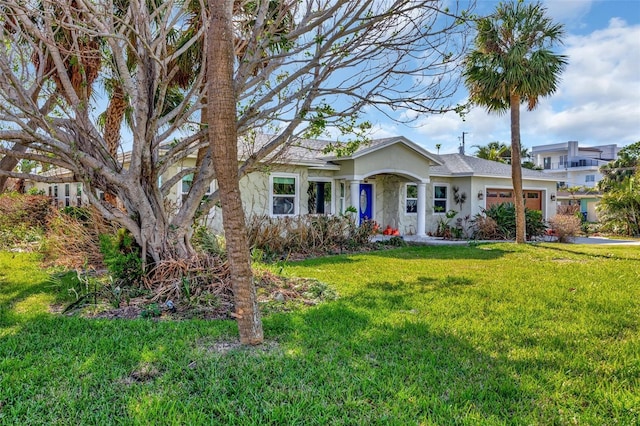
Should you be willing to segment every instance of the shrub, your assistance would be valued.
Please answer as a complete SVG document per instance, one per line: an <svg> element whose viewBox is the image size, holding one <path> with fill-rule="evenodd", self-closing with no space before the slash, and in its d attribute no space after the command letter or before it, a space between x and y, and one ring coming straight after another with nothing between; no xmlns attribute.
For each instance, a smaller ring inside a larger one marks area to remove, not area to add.
<svg viewBox="0 0 640 426"><path fill-rule="evenodd" d="M471 221L474 230L473 235L473 239L489 240L493 240L500 239L501 235L498 229L497 222L492 218L479 214Z"/></svg>
<svg viewBox="0 0 640 426"><path fill-rule="evenodd" d="M47 217L51 211L49 198L44 196L36 195L25 195L17 193L8 193L4 194L0 194L0 248L8 248L23 244L30 243L40 240L44 234Z"/></svg>
<svg viewBox="0 0 640 426"><path fill-rule="evenodd" d="M580 233L581 229L581 222L579 218L574 215L557 215L552 218L549 221L551 229L553 230L558 242L569 242L574 237Z"/></svg>
<svg viewBox="0 0 640 426"><path fill-rule="evenodd" d="M269 261L286 257L291 253L305 254L320 253L329 253L345 249L352 250L361 248L370 244L370 240L375 226L374 221L364 221L359 227L350 217L340 216L308 215L295 217L275 218L264 216L255 216L250 219L247 226L249 243L254 253L260 253L264 259Z"/></svg>
<svg viewBox="0 0 640 426"><path fill-rule="evenodd" d="M580 214L580 206L575 204L573 205L558 205L556 209L556 214L559 215L575 215Z"/></svg>
<svg viewBox="0 0 640 426"><path fill-rule="evenodd" d="M43 245L43 252L46 258L56 264L70 268L83 268L87 266L98 268L103 268L103 256L101 252L99 236L116 232L114 226L106 221L101 214L92 207L86 208L72 207L54 211L48 218L46 239Z"/></svg>
<svg viewBox="0 0 640 426"><path fill-rule="evenodd" d="M126 229L122 228L117 231L116 236L106 235L100 235L100 248L104 258L104 263L115 281L122 286L128 286L139 285L143 276L142 261L139 248L131 234Z"/></svg>
<svg viewBox="0 0 640 426"><path fill-rule="evenodd" d="M516 232L515 207L514 203L508 202L493 205L486 209L480 214L475 217L473 221L476 227L476 233L473 235L477 235L477 229L478 223L484 227L487 226L486 222L479 222L479 217L485 217L493 219L496 225L496 232L499 239L514 239ZM536 210L532 210L525 208L525 217L527 238L531 238L540 236L544 233L546 226L542 218L542 213Z"/></svg>

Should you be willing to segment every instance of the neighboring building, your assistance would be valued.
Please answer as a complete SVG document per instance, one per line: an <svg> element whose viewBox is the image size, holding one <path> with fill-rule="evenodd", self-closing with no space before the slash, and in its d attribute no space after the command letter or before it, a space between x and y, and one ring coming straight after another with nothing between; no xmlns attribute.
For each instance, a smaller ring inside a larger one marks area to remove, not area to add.
<svg viewBox="0 0 640 426"><path fill-rule="evenodd" d="M269 160L269 167L261 171L253 171L240 180L241 194L247 216L256 215L283 217L311 214L340 214L353 205L358 211L357 220L373 219L383 226L390 225L404 235L425 235L436 230L439 221L448 210L457 210L459 217L471 216L494 203L512 201L511 166L500 163L459 154L435 155L404 137L395 137L375 140L347 156L335 157L323 153L329 142L317 140L301 140ZM537 171L523 169L523 186L528 207L542 211L545 219L552 217L556 210L556 178ZM49 185L38 183L38 187L45 190L61 206L87 203L80 184ZM178 205L190 188L190 177L186 176L171 189L169 199ZM216 207L211 211L208 223L216 230L222 230L220 209ZM455 203L454 194L466 194L466 201L460 205ZM179 171L175 165L162 177L163 181ZM184 161L181 167L191 167L196 161L192 158ZM215 191L215 180L211 186L211 191Z"/></svg>
<svg viewBox="0 0 640 426"><path fill-rule="evenodd" d="M596 191L597 184L603 177L599 170L601 166L617 159L620 148L615 144L586 147L581 147L576 140L562 143L536 146L532 147L532 157L535 165L541 167L543 172L556 177L559 189L557 196L558 204L563 205L580 205L580 210L584 219L590 222L597 222L596 206L602 195ZM582 187L580 191L567 191L567 188Z"/></svg>
<svg viewBox="0 0 640 426"><path fill-rule="evenodd" d="M602 194L596 191L583 189L576 191L570 191L560 188L557 194L558 205L576 205L580 206L580 211L584 220L590 222L597 222L598 220L597 212L596 208L602 196Z"/></svg>
<svg viewBox="0 0 640 426"><path fill-rule="evenodd" d="M572 187L579 186L593 189L602 178L599 168L611 161L616 159L620 148L615 144L587 147L580 147L577 141L537 146L533 146L531 152L534 164L542 168L544 173L552 173L557 176L560 186Z"/></svg>

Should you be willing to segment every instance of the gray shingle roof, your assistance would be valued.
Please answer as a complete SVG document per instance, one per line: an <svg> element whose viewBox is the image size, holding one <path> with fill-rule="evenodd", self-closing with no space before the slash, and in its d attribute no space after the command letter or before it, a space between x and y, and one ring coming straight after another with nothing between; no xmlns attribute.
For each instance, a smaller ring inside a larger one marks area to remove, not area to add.
<svg viewBox="0 0 640 426"><path fill-rule="evenodd" d="M460 154L444 154L435 157L439 157L444 165L438 166L432 166L430 170L430 175L445 176L479 176L506 177L510 178L512 176L511 165L498 162ZM522 173L523 178L540 180L555 181L556 179L539 171L523 168Z"/></svg>

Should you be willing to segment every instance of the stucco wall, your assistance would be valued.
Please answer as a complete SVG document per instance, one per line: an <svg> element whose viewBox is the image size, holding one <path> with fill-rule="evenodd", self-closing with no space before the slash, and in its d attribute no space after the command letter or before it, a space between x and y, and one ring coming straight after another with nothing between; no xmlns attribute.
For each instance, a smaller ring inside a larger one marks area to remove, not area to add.
<svg viewBox="0 0 640 426"><path fill-rule="evenodd" d="M413 150L406 146L401 144L397 144L369 153L360 157L355 160L353 168L353 175L366 177L384 170L385 173L396 173L402 175L421 177L427 177L430 164L429 160L418 154Z"/></svg>

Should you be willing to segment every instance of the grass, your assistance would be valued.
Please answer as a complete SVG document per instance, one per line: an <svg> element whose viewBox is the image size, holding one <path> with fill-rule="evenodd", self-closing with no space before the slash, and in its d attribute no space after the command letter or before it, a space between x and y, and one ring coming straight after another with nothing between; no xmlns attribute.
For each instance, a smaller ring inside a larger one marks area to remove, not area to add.
<svg viewBox="0 0 640 426"><path fill-rule="evenodd" d="M38 269L37 257L0 252L0 424L406 424L517 425L524 424L637 425L640 421L640 251L637 247L545 244L521 246L506 243L463 247L412 247L360 255L328 257L287 264L285 274L317 278L339 291L338 300L288 313L269 314L264 320L267 343L259 348L235 347L237 330L231 321L94 320L50 314L47 307L60 296L46 274Z"/></svg>

